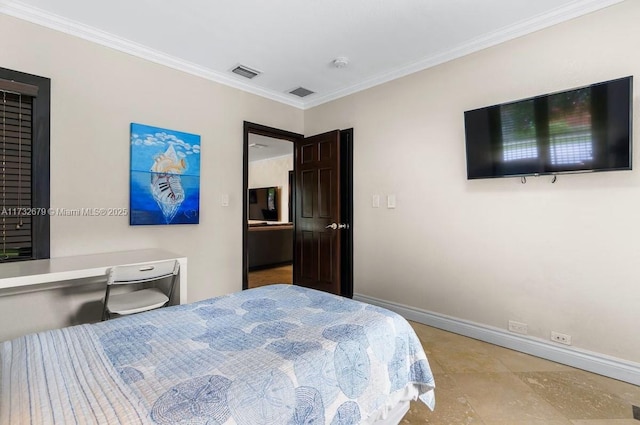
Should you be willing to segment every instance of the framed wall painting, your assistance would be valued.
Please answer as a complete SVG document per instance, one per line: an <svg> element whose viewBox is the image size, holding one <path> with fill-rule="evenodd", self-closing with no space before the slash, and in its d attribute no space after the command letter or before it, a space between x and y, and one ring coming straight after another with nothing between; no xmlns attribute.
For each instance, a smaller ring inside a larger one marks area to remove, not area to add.
<svg viewBox="0 0 640 425"><path fill-rule="evenodd" d="M130 184L130 225L193 224L199 223L200 167L200 136L192 134L135 123L131 123L130 133L131 151Z"/></svg>

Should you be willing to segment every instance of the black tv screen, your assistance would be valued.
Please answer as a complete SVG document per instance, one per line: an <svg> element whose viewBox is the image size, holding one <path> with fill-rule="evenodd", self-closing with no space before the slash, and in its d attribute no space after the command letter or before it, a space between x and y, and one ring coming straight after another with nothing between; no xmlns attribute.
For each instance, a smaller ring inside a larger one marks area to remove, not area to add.
<svg viewBox="0 0 640 425"><path fill-rule="evenodd" d="M249 204L248 219L253 220L274 221L278 221L279 217L277 201L277 197L278 187L265 187L263 188L253 188L248 191Z"/></svg>
<svg viewBox="0 0 640 425"><path fill-rule="evenodd" d="M631 156L632 138L632 76L575 89L477 109L465 112L465 130L468 179L617 170L630 170L632 166Z"/></svg>

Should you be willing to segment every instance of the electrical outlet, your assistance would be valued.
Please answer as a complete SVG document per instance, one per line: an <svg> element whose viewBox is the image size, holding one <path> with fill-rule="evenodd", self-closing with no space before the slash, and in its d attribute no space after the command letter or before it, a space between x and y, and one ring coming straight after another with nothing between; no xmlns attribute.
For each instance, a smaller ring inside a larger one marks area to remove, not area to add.
<svg viewBox="0 0 640 425"><path fill-rule="evenodd" d="M571 345L571 337L570 335L552 331L551 334L551 340L560 343L567 345Z"/></svg>
<svg viewBox="0 0 640 425"><path fill-rule="evenodd" d="M508 325L509 331L516 333L523 334L527 334L528 332L528 325L524 323L513 321L509 321Z"/></svg>

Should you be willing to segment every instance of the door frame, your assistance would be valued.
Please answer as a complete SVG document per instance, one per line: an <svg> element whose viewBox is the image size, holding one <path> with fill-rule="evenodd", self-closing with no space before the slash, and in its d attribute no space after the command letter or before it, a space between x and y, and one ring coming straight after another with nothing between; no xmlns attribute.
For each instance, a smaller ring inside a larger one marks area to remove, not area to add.
<svg viewBox="0 0 640 425"><path fill-rule="evenodd" d="M249 134L255 134L278 139L286 140L291 142L295 145L296 141L304 139L303 135L296 133L246 121L244 121L243 138L244 145L243 148L243 190L242 194L243 216L243 222L242 244L243 248L242 267L242 290L248 289L248 264L249 266L248 255L249 251L248 246L248 200L246 195L248 190ZM294 171L295 169L295 157L294 159Z"/></svg>
<svg viewBox="0 0 640 425"><path fill-rule="evenodd" d="M345 130L340 130L340 166L341 214L342 222L349 224L349 229L341 232L341 294L349 298L353 298L353 230L354 226L353 219L353 127ZM248 156L249 134L255 134L290 141L294 143L304 140L304 135L255 123L244 121L243 136L243 185L242 200L243 219L242 245L243 249L242 262L242 289L244 290L248 288L248 207ZM295 189L289 192L292 193L292 207L296 203ZM295 236L295 214L294 217L294 248L296 243ZM294 172L296 161L294 148ZM294 258L294 268L296 267Z"/></svg>
<svg viewBox="0 0 640 425"><path fill-rule="evenodd" d="M353 216L353 127L345 130L340 130L340 171L341 179L340 184L341 202L341 213L342 223L349 223L349 228L345 231L341 231L341 295L349 298L353 298L353 229L354 225Z"/></svg>

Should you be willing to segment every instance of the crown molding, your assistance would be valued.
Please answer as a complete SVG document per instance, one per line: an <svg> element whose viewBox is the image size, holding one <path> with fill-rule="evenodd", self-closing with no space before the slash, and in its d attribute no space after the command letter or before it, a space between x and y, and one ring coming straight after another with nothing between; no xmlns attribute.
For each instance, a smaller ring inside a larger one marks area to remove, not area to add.
<svg viewBox="0 0 640 425"><path fill-rule="evenodd" d="M162 65L212 81L301 109L305 104L295 99L291 99L283 93L278 93L248 84L233 77L190 62L95 28L16 1L0 1L0 13L4 14L36 24L74 36Z"/></svg>
<svg viewBox="0 0 640 425"><path fill-rule="evenodd" d="M305 110L438 65L554 25L626 1L624 0L577 0L572 3L475 39L444 52L417 61L376 76L339 90L304 101L289 98L286 94L272 91L251 85L227 75L178 58L78 22L73 21L17 1L9 0L0 0L0 13L21 19L74 36L184 72L297 108Z"/></svg>
<svg viewBox="0 0 640 425"><path fill-rule="evenodd" d="M446 51L420 60L398 68L392 71L376 76L340 90L312 99L304 103L304 109L308 109L403 77L479 51L499 44L549 27L625 1L626 0L577 0L570 4L485 35Z"/></svg>

